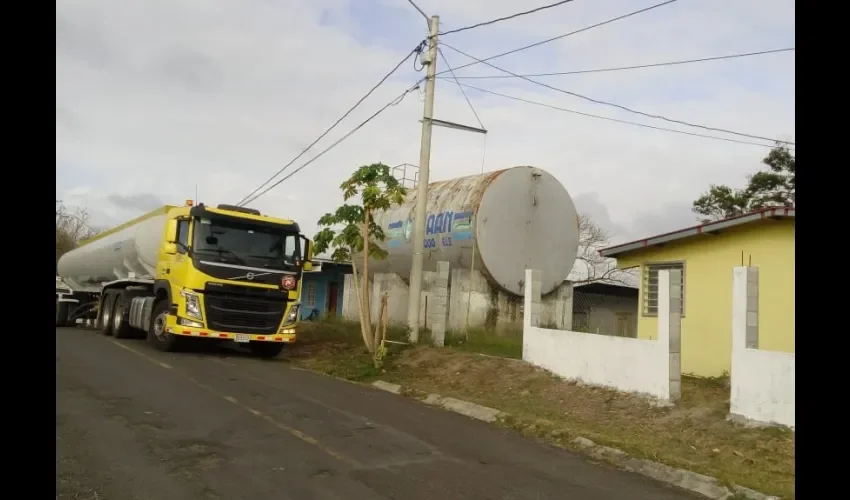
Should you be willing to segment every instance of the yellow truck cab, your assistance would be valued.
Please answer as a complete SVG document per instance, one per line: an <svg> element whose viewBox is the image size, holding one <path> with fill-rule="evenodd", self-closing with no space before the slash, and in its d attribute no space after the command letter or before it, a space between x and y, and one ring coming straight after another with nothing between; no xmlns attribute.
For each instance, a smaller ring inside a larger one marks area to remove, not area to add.
<svg viewBox="0 0 850 500"><path fill-rule="evenodd" d="M258 356L273 357L280 353L284 345L295 341L299 316L302 275L312 268L312 245L294 221L266 216L254 209L227 205L213 207L188 202L184 207L166 206L97 236L62 257L58 264L58 274L73 292L57 297L57 326L76 323L76 318L95 318L98 330L118 338L143 335L157 350L172 351L192 341L232 341L245 346Z"/></svg>

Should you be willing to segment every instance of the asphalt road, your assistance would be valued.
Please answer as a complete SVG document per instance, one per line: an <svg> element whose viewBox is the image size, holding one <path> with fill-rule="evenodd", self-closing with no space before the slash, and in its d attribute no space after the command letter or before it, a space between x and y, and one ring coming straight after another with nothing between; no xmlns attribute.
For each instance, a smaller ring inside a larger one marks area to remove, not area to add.
<svg viewBox="0 0 850 500"><path fill-rule="evenodd" d="M289 367L285 360L263 361L224 351L209 353L160 353L140 341L116 341L97 332L72 329L56 329L57 399L57 498L112 500L274 499L311 500L536 500L559 499L592 500L691 500L698 497L633 474L593 463L584 458L528 439L511 432L402 397Z"/></svg>

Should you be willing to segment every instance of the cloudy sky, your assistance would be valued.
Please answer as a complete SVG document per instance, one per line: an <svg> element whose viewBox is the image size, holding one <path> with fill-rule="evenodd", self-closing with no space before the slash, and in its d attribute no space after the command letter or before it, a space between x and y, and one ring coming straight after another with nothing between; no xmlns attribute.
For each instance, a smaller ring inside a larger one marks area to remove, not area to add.
<svg viewBox="0 0 850 500"><path fill-rule="evenodd" d="M118 223L164 203L174 204L195 196L196 184L202 201L211 204L238 202L310 143L411 50L427 34L424 19L404 0L62 0L56 4L56 135L57 199L89 210L98 226ZM618 242L693 224L690 202L712 183L743 184L745 175L757 169L768 148L693 137L590 118L466 90L488 133L484 170L494 170L522 164L540 166L560 178L580 208L610 230ZM516 73L556 72L657 63L795 46L795 16L793 0L682 0L640 15L491 62ZM688 122L784 140L795 139L795 54L787 53L668 67L538 78L549 84L597 99ZM418 162L422 95L414 91L342 144L252 204L266 213L295 219L312 235L318 217L341 203L339 184L357 165L381 161L390 165ZM654 4L661 0L578 0L552 10L444 37L445 42L477 57L486 57L574 30ZM492 91L586 113L735 139L739 137L680 126L592 103L511 78L460 80ZM434 130L431 180L479 173L484 150L483 136L444 129ZM440 15L444 31L543 5L552 0L417 0L427 13ZM296 168L421 78L410 62L311 152L290 168ZM436 91L435 118L474 125L478 124L454 81L439 80ZM481 64L457 71L459 77L495 75L501 73ZM456 67L471 60L444 47L449 62Z"/></svg>

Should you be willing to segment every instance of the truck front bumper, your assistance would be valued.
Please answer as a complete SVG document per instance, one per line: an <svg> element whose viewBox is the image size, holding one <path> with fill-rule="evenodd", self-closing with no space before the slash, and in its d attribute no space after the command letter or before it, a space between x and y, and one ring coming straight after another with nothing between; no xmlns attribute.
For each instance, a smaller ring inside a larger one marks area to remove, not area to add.
<svg viewBox="0 0 850 500"><path fill-rule="evenodd" d="M234 341L238 343L259 342L271 342L294 343L296 339L295 327L286 327L281 329L279 333L275 334L249 334L222 332L204 328L198 328L181 325L178 325L176 316L169 314L167 318L166 330L169 334L192 337Z"/></svg>

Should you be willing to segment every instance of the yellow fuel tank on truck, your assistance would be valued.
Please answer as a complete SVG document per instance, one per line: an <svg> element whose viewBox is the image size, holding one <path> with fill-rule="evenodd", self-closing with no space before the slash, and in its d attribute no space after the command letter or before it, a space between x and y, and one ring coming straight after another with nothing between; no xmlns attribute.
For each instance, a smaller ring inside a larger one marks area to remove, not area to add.
<svg viewBox="0 0 850 500"><path fill-rule="evenodd" d="M286 343L294 342L299 313L302 272L311 269L312 245L294 221L264 216L257 210L228 205L213 208L188 202L185 206L165 206L103 233L62 256L57 265L59 277L71 288L72 294L57 294L57 327L72 324L79 318L95 319L97 328L114 337L144 336L156 348L169 351L190 339L234 341L245 345L259 356L276 356Z"/></svg>

